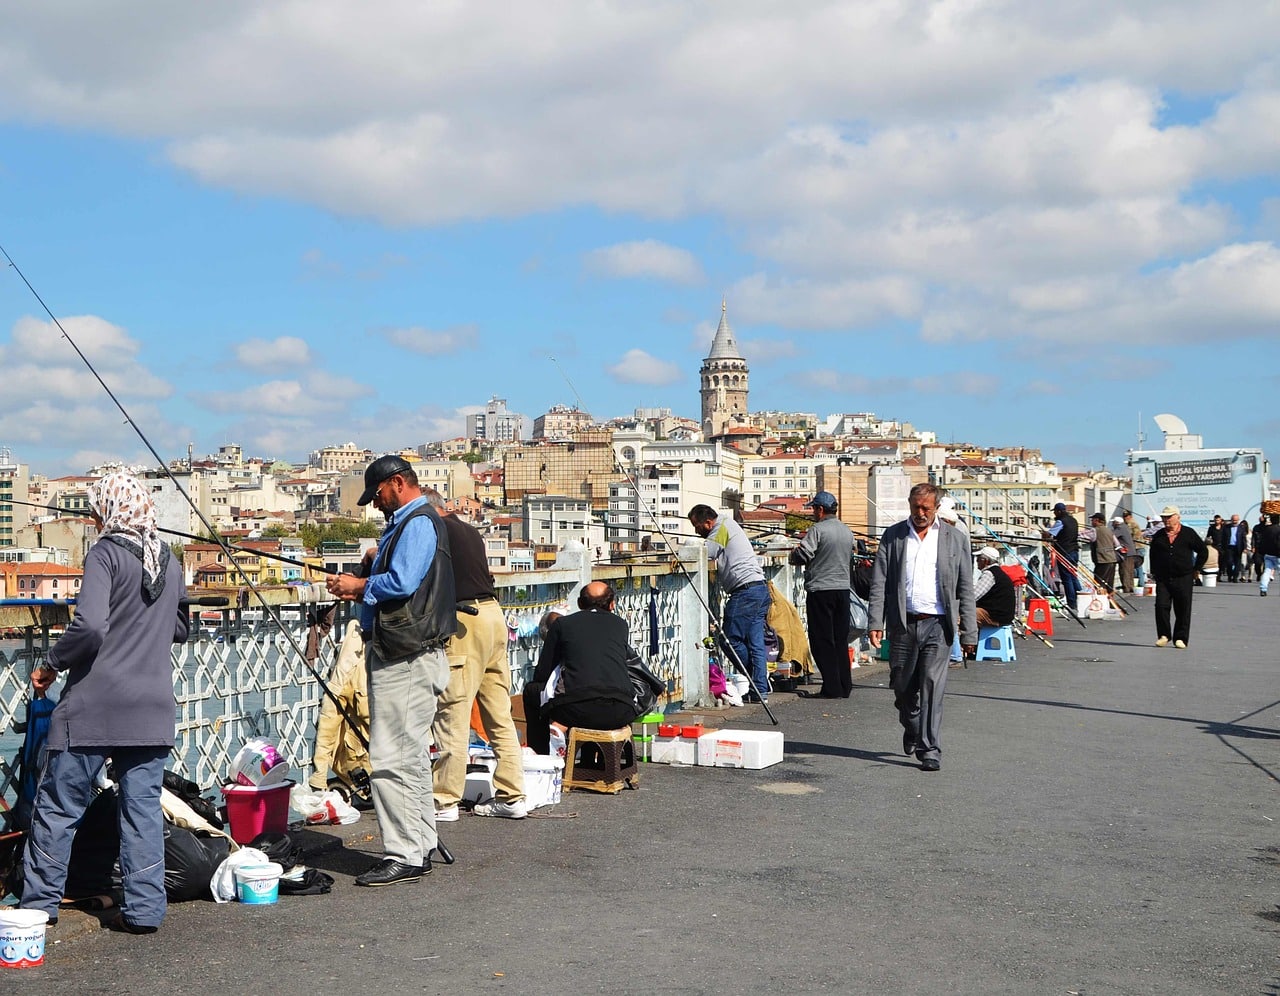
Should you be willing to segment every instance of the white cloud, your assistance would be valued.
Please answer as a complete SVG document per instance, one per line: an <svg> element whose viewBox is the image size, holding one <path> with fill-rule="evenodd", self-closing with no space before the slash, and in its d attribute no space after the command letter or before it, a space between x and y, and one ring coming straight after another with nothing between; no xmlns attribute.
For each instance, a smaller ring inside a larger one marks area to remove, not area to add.
<svg viewBox="0 0 1280 996"><path fill-rule="evenodd" d="M652 278L677 284L694 285L705 281L705 275L695 256L687 250L651 239L621 243L593 250L584 255L584 265L589 272L606 276L625 278Z"/></svg>
<svg viewBox="0 0 1280 996"><path fill-rule="evenodd" d="M479 340L478 331L474 325L461 325L439 330L433 330L418 326L393 328L381 330L378 334L392 344L408 351L427 356L442 356L477 349Z"/></svg>
<svg viewBox="0 0 1280 996"><path fill-rule="evenodd" d="M233 346L236 359L241 366L253 370L289 370L309 365L312 359L310 348L307 342L301 338L289 336L282 336L272 340L251 339Z"/></svg>
<svg viewBox="0 0 1280 996"><path fill-rule="evenodd" d="M661 360L640 349L631 349L617 363L607 368L609 375L619 383L659 386L676 383L682 380L685 374L682 367L672 362Z"/></svg>
<svg viewBox="0 0 1280 996"><path fill-rule="evenodd" d="M267 381L237 390L194 392L193 399L201 406L215 412L251 416L286 417L299 420L344 411L353 400L374 395L373 389L352 379L312 370L299 379Z"/></svg>

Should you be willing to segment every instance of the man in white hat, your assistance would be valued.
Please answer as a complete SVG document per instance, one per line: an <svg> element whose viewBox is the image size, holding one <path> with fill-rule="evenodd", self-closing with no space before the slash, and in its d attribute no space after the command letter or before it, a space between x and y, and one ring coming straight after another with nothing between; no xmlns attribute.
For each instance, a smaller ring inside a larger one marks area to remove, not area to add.
<svg viewBox="0 0 1280 996"><path fill-rule="evenodd" d="M977 622L980 627L1003 627L1011 624L1016 614L1016 592L1012 581L1000 565L1000 554L993 546L985 546L977 552L978 573L975 577L974 586Z"/></svg>
<svg viewBox="0 0 1280 996"><path fill-rule="evenodd" d="M1175 649L1186 650L1189 640L1194 577L1208 560L1209 552L1204 540L1194 530L1181 526L1179 507L1170 505L1163 508L1160 515L1165 527L1152 536L1150 544L1150 573L1157 584L1155 614L1158 636L1155 646L1166 647L1172 638ZM1174 622L1170 628L1170 611L1172 607Z"/></svg>

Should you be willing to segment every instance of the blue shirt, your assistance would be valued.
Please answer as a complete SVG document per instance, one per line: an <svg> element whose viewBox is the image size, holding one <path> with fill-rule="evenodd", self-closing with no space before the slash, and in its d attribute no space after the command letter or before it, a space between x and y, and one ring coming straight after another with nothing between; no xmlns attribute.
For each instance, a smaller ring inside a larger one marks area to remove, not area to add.
<svg viewBox="0 0 1280 996"><path fill-rule="evenodd" d="M418 516L405 524L404 520L427 499L423 496L409 502L392 513L380 539L379 551L374 560L365 588L359 614L361 627L366 633L371 632L377 603L392 599L408 598L416 592L433 561L437 545L436 531L432 520L426 515ZM388 538L404 522L401 535L395 546L390 565L384 562Z"/></svg>

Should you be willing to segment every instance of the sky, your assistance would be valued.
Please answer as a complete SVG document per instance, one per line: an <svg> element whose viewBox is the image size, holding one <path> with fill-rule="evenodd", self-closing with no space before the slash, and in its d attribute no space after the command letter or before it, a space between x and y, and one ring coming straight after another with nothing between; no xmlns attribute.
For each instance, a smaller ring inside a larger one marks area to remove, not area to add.
<svg viewBox="0 0 1280 996"><path fill-rule="evenodd" d="M555 404L579 405L601 420L651 406L698 418L698 374L724 303L750 372L752 410L871 412L979 446L1031 445L1064 468L1123 470L1127 449L1162 445L1155 414L1175 413L1210 446L1275 448L1280 429L1280 4L1275 0L879 1L605 0L519 4L361 0L176 4L161 0L0 2L0 244L17 266L0 272L0 445L39 474L77 473L105 459L151 462L238 442L247 454L299 462L316 447L351 441L380 452L463 434L464 416L497 395L531 420ZM38 294L125 409L127 420L41 307Z"/></svg>

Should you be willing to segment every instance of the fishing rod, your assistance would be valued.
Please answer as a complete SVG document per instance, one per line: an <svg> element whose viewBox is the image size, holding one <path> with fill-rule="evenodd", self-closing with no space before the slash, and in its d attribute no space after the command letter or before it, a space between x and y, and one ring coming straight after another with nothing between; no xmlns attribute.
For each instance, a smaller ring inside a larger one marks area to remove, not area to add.
<svg viewBox="0 0 1280 996"><path fill-rule="evenodd" d="M340 572L320 566L266 551L230 543L224 540L220 542L208 537L169 528L157 526L157 531L169 535L218 546L226 550L247 553L299 567L308 568L324 574L336 574ZM21 501L17 499L5 499L3 503L19 505L27 507L58 511L82 518L77 512L50 505Z"/></svg>
<svg viewBox="0 0 1280 996"><path fill-rule="evenodd" d="M360 729L358 721L331 689L323 677L307 658L304 651L293 634L284 624L280 616L242 566L235 559L229 546L217 534L211 522L200 509L122 403L4 247L0 244L0 253L24 284L123 417L126 422L153 457L164 475L168 478L216 543L226 554L231 565L257 599L263 611L283 636L301 662L352 729Z"/></svg>
<svg viewBox="0 0 1280 996"><path fill-rule="evenodd" d="M723 627L717 624L716 633L719 641L728 652L737 670L745 676L749 686L756 696L773 725L779 725L779 721L770 709L767 700L767 688L762 696L754 677L743 663L727 637L723 633ZM639 485L615 455L614 468L621 472L635 494L637 503L643 505L658 533L671 551L675 550L657 515L646 498L642 497ZM711 620L716 621L717 617L699 589L695 578L677 555L672 559L689 583L689 587L693 592ZM560 373L577 399L580 406L585 409L585 403L576 388L554 356L548 357Z"/></svg>

